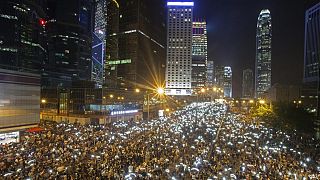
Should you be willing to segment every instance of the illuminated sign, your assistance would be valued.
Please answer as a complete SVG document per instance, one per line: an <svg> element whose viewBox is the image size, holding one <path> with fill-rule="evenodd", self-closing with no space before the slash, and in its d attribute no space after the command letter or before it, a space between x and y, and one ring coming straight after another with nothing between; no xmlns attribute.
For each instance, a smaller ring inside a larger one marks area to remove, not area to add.
<svg viewBox="0 0 320 180"><path fill-rule="evenodd" d="M164 110L159 110L158 112L158 116L161 117L165 116L164 115Z"/></svg>
<svg viewBox="0 0 320 180"><path fill-rule="evenodd" d="M17 130L17 132L13 132L0 134L0 144L8 144L13 142L14 143L18 143L20 138L20 134Z"/></svg>
<svg viewBox="0 0 320 180"><path fill-rule="evenodd" d="M117 111L111 112L111 115L120 115L133 113L137 113L139 111L137 110L127 110L125 111Z"/></svg>
<svg viewBox="0 0 320 180"><path fill-rule="evenodd" d="M185 96L190 96L192 94L192 90L190 89L166 89L165 92L166 95L171 95L176 96L176 95L180 96L178 95Z"/></svg>
<svg viewBox="0 0 320 180"><path fill-rule="evenodd" d="M126 64L130 64L132 62L131 59L125 59L123 60L112 60L107 62L107 64L112 65Z"/></svg>
<svg viewBox="0 0 320 180"><path fill-rule="evenodd" d="M194 6L194 2L167 2L167 5L170 6Z"/></svg>

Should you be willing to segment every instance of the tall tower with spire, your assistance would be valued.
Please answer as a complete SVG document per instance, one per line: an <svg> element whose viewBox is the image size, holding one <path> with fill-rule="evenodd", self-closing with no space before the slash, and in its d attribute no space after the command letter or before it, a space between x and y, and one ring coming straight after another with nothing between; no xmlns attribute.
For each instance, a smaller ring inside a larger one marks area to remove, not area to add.
<svg viewBox="0 0 320 180"><path fill-rule="evenodd" d="M268 9L264 9L260 12L257 23L256 44L256 51L255 74L255 96L256 98L260 98L264 92L265 93L271 86L271 47L272 33L271 14L269 10Z"/></svg>

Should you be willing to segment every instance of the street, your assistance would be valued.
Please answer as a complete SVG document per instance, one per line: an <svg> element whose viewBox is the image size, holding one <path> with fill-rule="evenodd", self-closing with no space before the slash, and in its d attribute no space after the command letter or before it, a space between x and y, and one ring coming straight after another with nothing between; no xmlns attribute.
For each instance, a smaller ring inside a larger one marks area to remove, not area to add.
<svg viewBox="0 0 320 180"><path fill-rule="evenodd" d="M121 121L113 123L112 126L84 126L69 124L45 125L46 131L38 134L29 134L25 141L20 143L0 146L0 176L10 179L63 178L82 179L86 178L144 179L262 179L297 179L308 178L315 179L320 178L320 154L319 143L314 140L309 140L294 133L289 134L266 127L262 123L243 121L244 116L227 112L227 106L221 102L203 102L201 103L193 103L167 117L139 122L125 122Z"/></svg>

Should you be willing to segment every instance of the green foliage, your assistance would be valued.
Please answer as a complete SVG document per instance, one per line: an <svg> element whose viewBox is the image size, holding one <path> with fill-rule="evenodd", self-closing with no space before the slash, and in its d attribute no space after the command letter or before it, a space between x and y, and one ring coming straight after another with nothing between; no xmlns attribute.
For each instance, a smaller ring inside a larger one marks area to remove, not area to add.
<svg viewBox="0 0 320 180"><path fill-rule="evenodd" d="M298 107L294 104L284 103L277 103L272 106L272 109L269 105L263 104L265 105L259 105L251 110L251 114L252 116L260 119L272 127L288 131L291 131L295 129L299 132L304 133L313 134L314 132L314 122L315 118L313 114L307 111L302 107Z"/></svg>
<svg viewBox="0 0 320 180"><path fill-rule="evenodd" d="M273 112L271 107L267 105L260 105L256 107L257 108L252 109L251 114L254 118L255 117L261 118L265 120L272 118L275 116L274 112Z"/></svg>
<svg viewBox="0 0 320 180"><path fill-rule="evenodd" d="M282 129L291 130L295 129L303 133L314 133L314 118L313 114L307 111L302 107L298 107L294 104L282 103L278 103L274 105L274 112L276 116L276 117L273 121L273 125L277 126Z"/></svg>

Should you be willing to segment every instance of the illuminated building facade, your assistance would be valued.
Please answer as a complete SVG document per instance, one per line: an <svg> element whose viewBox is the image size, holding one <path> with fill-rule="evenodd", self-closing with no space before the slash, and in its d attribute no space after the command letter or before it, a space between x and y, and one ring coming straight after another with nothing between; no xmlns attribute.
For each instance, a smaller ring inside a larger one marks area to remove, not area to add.
<svg viewBox="0 0 320 180"><path fill-rule="evenodd" d="M110 48L113 54L107 55L107 63L115 72L109 76L112 83L116 83L116 86L120 88L130 88L134 87L147 88L153 87L161 84L164 80L166 50L165 45L166 40L165 37L166 33L165 24L165 2L161 0L119 0L119 31L109 35L109 38L116 36L118 42L115 41L111 44L107 45L107 49ZM115 53L117 42L118 44L118 53ZM116 80L112 79L116 73ZM113 57L116 58L118 54L118 59L112 59ZM113 24L117 24L116 19ZM116 31L117 29L112 30Z"/></svg>
<svg viewBox="0 0 320 180"><path fill-rule="evenodd" d="M214 84L214 61L210 60L208 60L207 63L207 81L206 79L207 86L213 86Z"/></svg>
<svg viewBox="0 0 320 180"><path fill-rule="evenodd" d="M253 71L250 69L246 69L244 70L243 70L242 87L242 98L253 98L254 96L254 80Z"/></svg>
<svg viewBox="0 0 320 180"><path fill-rule="evenodd" d="M193 10L194 2L167 2L168 9L167 24L168 28L167 37L167 55L166 78L166 95L191 95L192 93L191 87L192 69L192 42Z"/></svg>
<svg viewBox="0 0 320 180"><path fill-rule="evenodd" d="M215 87L223 90L224 97L231 98L232 96L232 68L228 66L216 66L214 70L214 85Z"/></svg>
<svg viewBox="0 0 320 180"><path fill-rule="evenodd" d="M192 81L191 85L193 89L196 88L200 88L205 86L206 85L207 77L207 31L206 22L204 19L198 18L199 19L194 19L193 23L193 27L192 48Z"/></svg>
<svg viewBox="0 0 320 180"><path fill-rule="evenodd" d="M95 82L97 87L101 87L103 83L104 79L104 62L105 58L106 36L106 17L107 15L106 0L96 0L95 2L94 19L94 29L92 37L92 55L91 76L91 80Z"/></svg>
<svg viewBox="0 0 320 180"><path fill-rule="evenodd" d="M228 98L232 98L232 71L231 67L227 66L225 66L224 69L224 80L223 87L224 97Z"/></svg>
<svg viewBox="0 0 320 180"><path fill-rule="evenodd" d="M255 95L258 99L264 93L271 87L271 44L272 34L271 15L270 11L266 9L265 9L260 12L257 23L256 45L256 54L255 75Z"/></svg>

